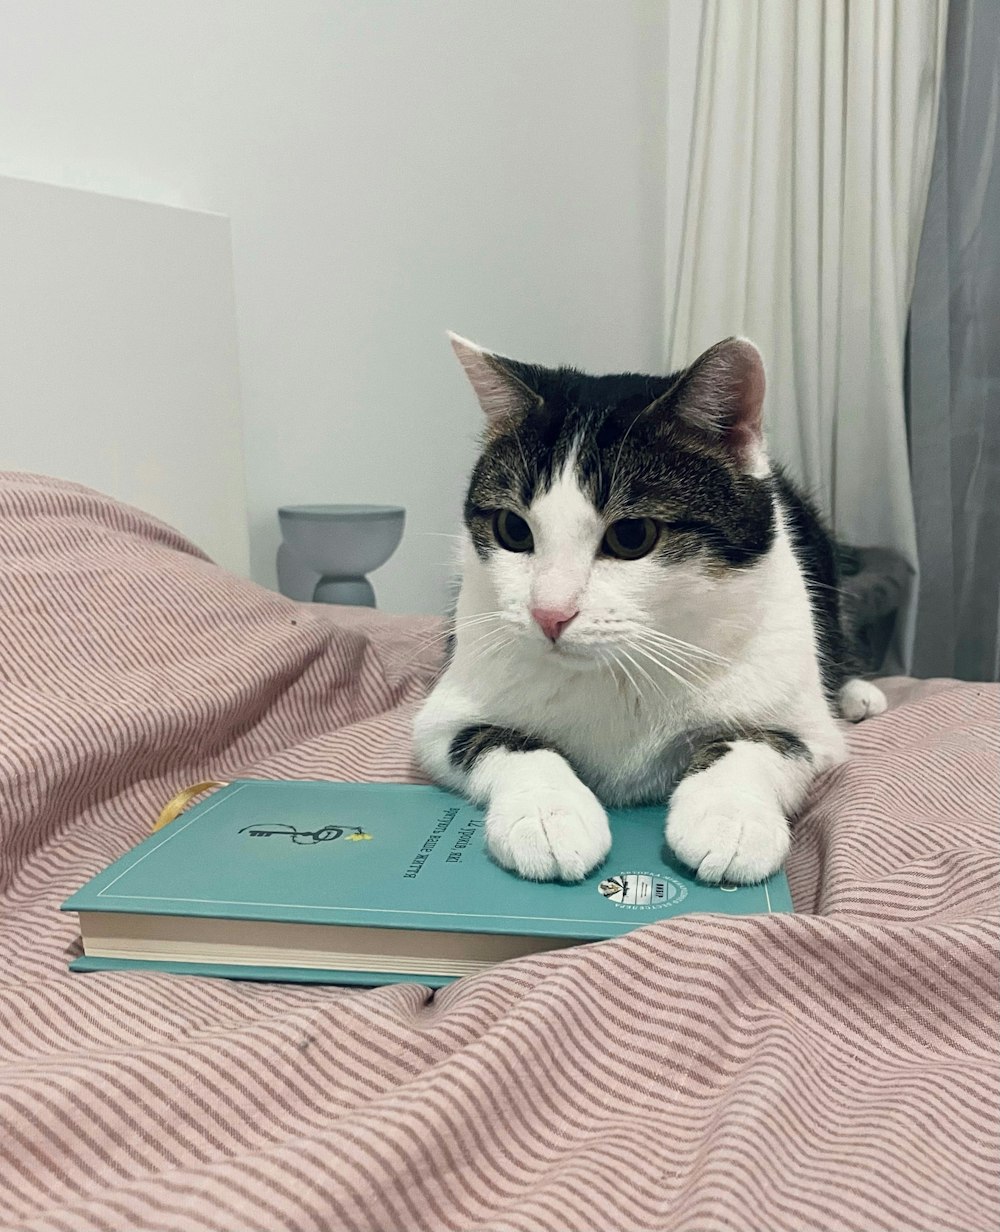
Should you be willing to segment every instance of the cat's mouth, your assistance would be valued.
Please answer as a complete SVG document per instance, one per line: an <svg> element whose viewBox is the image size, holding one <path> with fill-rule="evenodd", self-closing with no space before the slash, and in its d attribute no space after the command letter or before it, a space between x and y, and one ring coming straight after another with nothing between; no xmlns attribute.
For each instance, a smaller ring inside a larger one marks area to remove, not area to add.
<svg viewBox="0 0 1000 1232"><path fill-rule="evenodd" d="M594 667L600 664L600 655L596 646L588 642L577 642L560 639L555 642L546 642L542 647L543 652L550 661L559 661L568 667L579 668Z"/></svg>

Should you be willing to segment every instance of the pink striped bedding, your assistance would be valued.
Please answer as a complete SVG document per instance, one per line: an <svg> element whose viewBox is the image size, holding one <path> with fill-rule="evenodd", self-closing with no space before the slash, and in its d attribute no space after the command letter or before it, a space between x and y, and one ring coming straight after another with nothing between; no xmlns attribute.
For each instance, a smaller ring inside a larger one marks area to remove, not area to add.
<svg viewBox="0 0 1000 1232"><path fill-rule="evenodd" d="M366 992L139 975L69 976L75 923L55 910L66 894L145 834L164 798L198 777L234 775L413 779L406 725L439 660L437 621L299 605L227 575L154 520L74 485L9 474L0 478L0 1221L3 1230L484 1230L686 1229L975 1232L1000 1224L998 992L998 694L996 685L894 683L892 711L853 732L854 761L827 777L798 824L790 870L797 914L748 920L696 917L652 924L622 940L509 964L434 995L416 984Z"/></svg>

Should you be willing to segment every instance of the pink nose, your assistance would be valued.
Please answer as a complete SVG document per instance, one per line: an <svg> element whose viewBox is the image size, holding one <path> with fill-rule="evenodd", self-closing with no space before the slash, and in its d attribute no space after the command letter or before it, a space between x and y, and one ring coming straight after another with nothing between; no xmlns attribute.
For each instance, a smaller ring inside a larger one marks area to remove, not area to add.
<svg viewBox="0 0 1000 1232"><path fill-rule="evenodd" d="M578 609L559 609L535 608L530 611L532 617L540 627L547 638L553 642L557 641L564 629L578 614Z"/></svg>

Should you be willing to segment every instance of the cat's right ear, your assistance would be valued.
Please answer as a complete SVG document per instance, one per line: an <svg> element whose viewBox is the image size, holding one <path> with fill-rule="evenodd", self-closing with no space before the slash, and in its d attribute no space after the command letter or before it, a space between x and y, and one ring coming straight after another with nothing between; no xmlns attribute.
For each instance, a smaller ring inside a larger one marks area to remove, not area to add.
<svg viewBox="0 0 1000 1232"><path fill-rule="evenodd" d="M757 347L746 338L730 337L708 349L684 372L666 394L646 408L645 415L659 408L669 412L672 422L682 425L702 439L713 443L742 465L751 468L759 463L763 449L762 415L766 381L763 360Z"/></svg>
<svg viewBox="0 0 1000 1232"><path fill-rule="evenodd" d="M499 428L519 422L528 412L542 406L542 398L516 375L513 362L480 347L476 344L449 331L448 336L454 351L468 377L491 428Z"/></svg>

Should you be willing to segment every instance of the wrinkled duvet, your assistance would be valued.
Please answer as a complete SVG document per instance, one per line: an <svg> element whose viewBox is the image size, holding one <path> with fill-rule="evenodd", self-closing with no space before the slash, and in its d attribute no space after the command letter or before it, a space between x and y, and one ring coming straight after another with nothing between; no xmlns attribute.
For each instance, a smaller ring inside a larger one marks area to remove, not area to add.
<svg viewBox="0 0 1000 1232"><path fill-rule="evenodd" d="M651 924L622 939L508 964L434 994L418 984L359 991L135 974L69 975L65 964L78 950L75 918L56 909L70 892L145 835L166 797L199 778L227 776L415 780L407 727L441 660L438 621L294 603L221 571L166 526L102 496L56 480L0 475L0 1229L308 1230L624 1229L975 1232L1000 1226L1000 1049L998 1045L998 733L998 686L890 681L891 711L851 732L854 760L823 778L797 825L789 868L796 914L742 919L699 915Z"/></svg>

